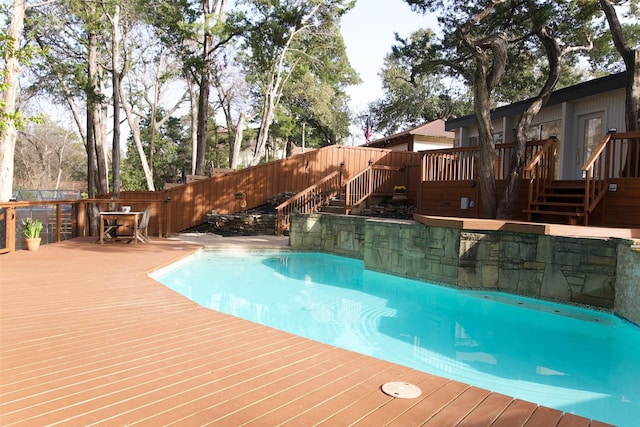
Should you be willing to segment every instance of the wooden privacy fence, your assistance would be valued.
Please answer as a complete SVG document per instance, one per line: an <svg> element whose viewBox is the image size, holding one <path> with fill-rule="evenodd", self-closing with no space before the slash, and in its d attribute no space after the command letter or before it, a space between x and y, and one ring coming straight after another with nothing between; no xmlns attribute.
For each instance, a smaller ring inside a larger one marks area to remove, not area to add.
<svg viewBox="0 0 640 427"><path fill-rule="evenodd" d="M271 196L284 192L299 193L339 169L344 183L370 165L396 167L403 167L410 164L417 165L420 161L420 154L411 152L398 152L389 150L372 148L339 146L329 146L287 158L232 172L207 178L159 192L122 192L121 200L135 203L140 199L151 201L160 207L161 220L150 223L149 232L154 235L166 235L191 228L206 222L206 215L214 211L219 214L227 214L253 208L266 204ZM418 181L413 188L417 193Z"/></svg>

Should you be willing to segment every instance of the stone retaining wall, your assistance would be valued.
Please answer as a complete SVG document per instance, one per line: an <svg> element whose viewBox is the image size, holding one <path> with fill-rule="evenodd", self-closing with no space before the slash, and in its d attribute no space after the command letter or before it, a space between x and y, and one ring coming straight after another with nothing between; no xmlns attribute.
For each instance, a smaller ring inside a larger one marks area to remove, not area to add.
<svg viewBox="0 0 640 427"><path fill-rule="evenodd" d="M211 213L207 215L207 227L204 231L225 235L274 235L276 228L276 214L221 214Z"/></svg>
<svg viewBox="0 0 640 427"><path fill-rule="evenodd" d="M320 251L364 260L365 268L416 279L475 289L492 289L535 297L589 305L612 310L635 323L640 325L640 252L633 250L633 242L625 239L577 238L499 230L493 231L476 231L447 226L446 221L440 226L426 225L406 220L384 220L362 217L326 214L292 215L290 234L290 243L293 248Z"/></svg>

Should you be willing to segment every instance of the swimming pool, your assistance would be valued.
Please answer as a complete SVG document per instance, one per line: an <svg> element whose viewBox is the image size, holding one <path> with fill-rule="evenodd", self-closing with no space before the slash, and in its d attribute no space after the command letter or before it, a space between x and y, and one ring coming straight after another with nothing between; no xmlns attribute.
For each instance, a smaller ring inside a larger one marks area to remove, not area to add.
<svg viewBox="0 0 640 427"><path fill-rule="evenodd" d="M206 307L309 338L568 412L622 426L635 425L640 417L640 328L607 313L519 297L504 293L460 290L364 270L362 261L320 253L262 252L232 254L202 252L197 255L153 274L156 280Z"/></svg>

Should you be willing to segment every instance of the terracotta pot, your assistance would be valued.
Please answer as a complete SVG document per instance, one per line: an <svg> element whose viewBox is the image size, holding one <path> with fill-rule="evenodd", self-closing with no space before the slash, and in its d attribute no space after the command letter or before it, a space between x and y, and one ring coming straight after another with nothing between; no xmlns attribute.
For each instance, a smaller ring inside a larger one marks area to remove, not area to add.
<svg viewBox="0 0 640 427"><path fill-rule="evenodd" d="M25 239L27 250L32 251L38 250L41 242L41 238L35 238L31 239L29 238L25 238Z"/></svg>
<svg viewBox="0 0 640 427"><path fill-rule="evenodd" d="M408 197L406 193L395 192L392 197L392 201L395 202L406 202L408 199Z"/></svg>

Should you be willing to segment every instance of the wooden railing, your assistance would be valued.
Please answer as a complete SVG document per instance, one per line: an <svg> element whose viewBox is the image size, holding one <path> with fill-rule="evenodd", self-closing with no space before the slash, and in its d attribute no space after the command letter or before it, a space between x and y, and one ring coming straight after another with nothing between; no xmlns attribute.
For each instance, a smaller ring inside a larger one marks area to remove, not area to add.
<svg viewBox="0 0 640 427"><path fill-rule="evenodd" d="M592 152L590 157L582 167L585 181L585 215L591 214L607 192L611 179L622 178L640 178L640 132L628 132L626 133L608 133L596 149Z"/></svg>
<svg viewBox="0 0 640 427"><path fill-rule="evenodd" d="M555 172L555 164L557 152L557 139L553 137L545 141L542 147L530 160L524 169L523 178L529 180L528 205L528 210L533 209L534 202L544 193L554 180Z"/></svg>
<svg viewBox="0 0 640 427"><path fill-rule="evenodd" d="M300 192L291 198L276 207L277 212L276 233L280 235L289 228L291 213L307 214L316 212L321 207L329 202L330 200L341 192L342 184L342 169L340 168L319 181L315 184Z"/></svg>
<svg viewBox="0 0 640 427"><path fill-rule="evenodd" d="M392 194L394 185L407 185L406 178L401 175L401 171L405 168L399 167L371 165L350 180L345 185L345 214L349 214L353 208L363 202L373 194Z"/></svg>
<svg viewBox="0 0 640 427"><path fill-rule="evenodd" d="M154 200L140 200L134 203L129 200L117 199L72 199L66 200L26 201L0 203L0 230L4 230L4 233L0 233L0 241L4 236L4 240L0 246L0 254L15 251L16 247L20 248L22 239L22 219L29 217L35 218L41 221L44 227L41 233L43 244L54 243L76 237L95 235L91 231L91 224L94 223L97 231L97 218L92 218L99 207L105 210L109 209L108 204L114 204L118 208L122 205L130 205L133 210L141 211L150 206L152 207L152 213L150 221L156 231L161 229L164 221L165 202L158 202Z"/></svg>
<svg viewBox="0 0 640 427"><path fill-rule="evenodd" d="M271 196L284 192L300 192L340 168L344 182L370 165L394 167L407 167L409 176L416 177L406 185L410 191L417 191L419 181L415 166L421 158L419 153L394 151L385 149L339 146L331 146L256 166L203 179L162 191L122 192L119 199L115 200L108 194L96 201L86 200L31 202L14 202L0 203L0 253L15 250L16 233L20 232L16 219L15 208L40 204L73 204L78 208L73 210L72 220L75 236L88 236L92 234L90 216L93 209L91 203L130 205L133 210L143 210L149 206L153 207L148 232L153 236L167 236L207 222L207 213L214 211L221 214L237 212L264 205ZM55 216L54 234L60 232L60 239L66 238L69 230L67 216L62 214ZM239 193L243 194L241 198L235 197ZM2 236L5 242L3 247Z"/></svg>
<svg viewBox="0 0 640 427"><path fill-rule="evenodd" d="M463 181L476 179L476 168L477 158L479 151L478 146L472 147L461 147L450 149L432 150L422 152L422 181ZM515 145L511 143L509 144L500 144L495 146L495 164L494 168L495 176L497 180L505 179L511 168L511 159ZM525 161L530 161L541 148L545 141L529 141L526 146Z"/></svg>

